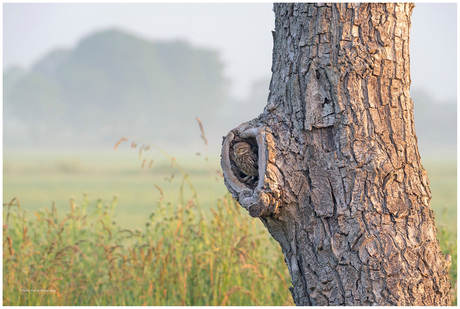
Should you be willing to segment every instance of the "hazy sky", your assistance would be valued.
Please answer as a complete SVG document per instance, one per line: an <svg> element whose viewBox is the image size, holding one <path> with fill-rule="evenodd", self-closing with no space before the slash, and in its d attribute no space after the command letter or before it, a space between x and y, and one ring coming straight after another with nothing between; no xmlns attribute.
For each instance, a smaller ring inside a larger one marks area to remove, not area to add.
<svg viewBox="0 0 460 309"><path fill-rule="evenodd" d="M220 51L226 66L225 74L234 82L230 90L239 98L246 96L251 82L270 75L272 44L271 32L274 28L274 16L271 3L249 4L245 3L217 4L161 4L157 3L131 4L3 4L3 54L4 68L17 64L28 67L51 50L58 47L73 47L82 38L95 31L115 27L126 30L145 38L155 40L186 39L195 46L210 47ZM423 88L439 101L456 100L457 38L457 11L456 4L424 4L416 4L412 17L411 42L411 65L412 89Z"/></svg>

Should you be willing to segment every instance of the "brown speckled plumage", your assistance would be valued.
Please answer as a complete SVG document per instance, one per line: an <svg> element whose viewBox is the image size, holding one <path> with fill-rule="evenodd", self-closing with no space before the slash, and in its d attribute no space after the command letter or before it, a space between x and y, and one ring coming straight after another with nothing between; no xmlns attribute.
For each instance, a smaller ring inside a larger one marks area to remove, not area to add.
<svg viewBox="0 0 460 309"><path fill-rule="evenodd" d="M258 176L258 158L256 154L252 150L249 144L245 142L239 142L234 145L235 162L237 166L245 175L250 176Z"/></svg>

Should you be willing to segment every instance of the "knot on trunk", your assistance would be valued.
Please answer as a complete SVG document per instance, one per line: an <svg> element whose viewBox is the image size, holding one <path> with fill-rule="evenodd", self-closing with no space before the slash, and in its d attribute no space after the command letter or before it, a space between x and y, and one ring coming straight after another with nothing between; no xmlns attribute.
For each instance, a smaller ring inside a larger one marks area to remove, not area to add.
<svg viewBox="0 0 460 309"><path fill-rule="evenodd" d="M284 182L283 176L275 165L275 150L273 137L268 128L259 126L251 125L252 122L247 122L230 131L224 139L221 154L221 163L224 175L224 183L233 196L239 203L243 207L248 210L251 217L264 217L278 213L278 209L280 204Z"/></svg>

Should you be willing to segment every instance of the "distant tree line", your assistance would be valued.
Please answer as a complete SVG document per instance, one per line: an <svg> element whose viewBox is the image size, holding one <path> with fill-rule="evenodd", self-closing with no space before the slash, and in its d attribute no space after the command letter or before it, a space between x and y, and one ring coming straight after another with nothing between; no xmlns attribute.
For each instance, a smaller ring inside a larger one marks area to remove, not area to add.
<svg viewBox="0 0 460 309"><path fill-rule="evenodd" d="M193 123L197 110L205 111L206 117L212 117L223 105L227 97L226 82L223 73L223 64L217 51L196 48L183 41L161 42L150 42L119 30L108 30L91 35L83 39L75 48L56 50L46 55L28 70L13 67L4 72L4 122L8 128L6 140L14 143L15 128L27 135L26 143L37 144L71 143L78 140L84 144L103 142L112 142L121 136L133 135L162 139L174 139L180 142L187 142L187 134L183 132L187 124Z"/></svg>

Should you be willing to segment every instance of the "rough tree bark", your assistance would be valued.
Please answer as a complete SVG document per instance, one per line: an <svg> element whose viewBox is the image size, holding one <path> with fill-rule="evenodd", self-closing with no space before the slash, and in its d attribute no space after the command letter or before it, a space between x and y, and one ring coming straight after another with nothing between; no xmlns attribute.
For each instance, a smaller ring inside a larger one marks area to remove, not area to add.
<svg viewBox="0 0 460 309"><path fill-rule="evenodd" d="M427 174L421 164L414 127L413 103L410 97L409 37L410 21L413 4L332 4L274 4L275 22L272 76L267 106L259 117L235 128L224 139L222 151L222 165L227 188L251 216L259 218L281 246L292 280L291 292L296 305L450 305L450 284L448 278L449 256L444 258L437 240L433 213L429 206L430 192ZM245 179L233 162L233 144L242 140L250 143L258 155L259 177Z"/></svg>

